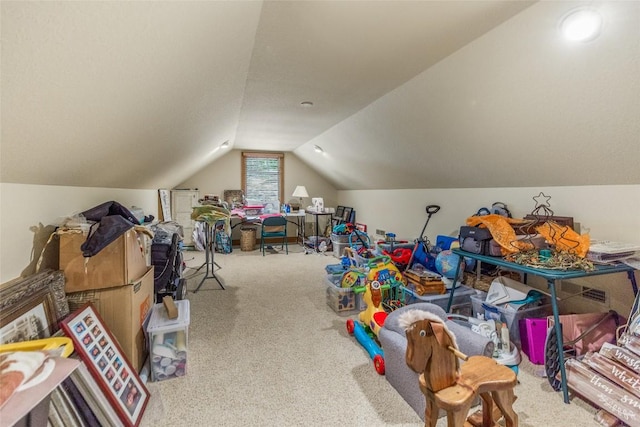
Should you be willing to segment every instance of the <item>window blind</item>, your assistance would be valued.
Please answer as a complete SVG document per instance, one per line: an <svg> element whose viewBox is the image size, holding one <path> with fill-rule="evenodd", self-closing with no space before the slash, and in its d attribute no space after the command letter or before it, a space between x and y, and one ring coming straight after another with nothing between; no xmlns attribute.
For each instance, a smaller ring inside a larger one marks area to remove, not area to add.
<svg viewBox="0 0 640 427"><path fill-rule="evenodd" d="M281 159L277 157L245 157L246 177L246 199L264 203L280 200L280 181Z"/></svg>

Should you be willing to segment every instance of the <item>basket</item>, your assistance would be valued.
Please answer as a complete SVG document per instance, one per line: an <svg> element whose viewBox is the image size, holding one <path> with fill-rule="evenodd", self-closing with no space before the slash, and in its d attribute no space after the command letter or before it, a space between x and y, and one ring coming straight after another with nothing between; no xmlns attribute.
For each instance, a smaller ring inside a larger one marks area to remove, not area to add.
<svg viewBox="0 0 640 427"><path fill-rule="evenodd" d="M256 241L256 228L252 227L241 228L241 232L240 245L241 251L252 251L255 249Z"/></svg>

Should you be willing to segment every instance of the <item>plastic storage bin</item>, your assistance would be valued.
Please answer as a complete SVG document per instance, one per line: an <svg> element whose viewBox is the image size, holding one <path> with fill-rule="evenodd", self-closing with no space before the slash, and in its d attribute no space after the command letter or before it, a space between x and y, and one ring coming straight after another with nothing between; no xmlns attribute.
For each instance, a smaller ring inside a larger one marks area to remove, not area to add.
<svg viewBox="0 0 640 427"><path fill-rule="evenodd" d="M333 255L333 256L337 258L341 258L344 254L344 249L348 247L350 247L349 243L344 243L332 241Z"/></svg>
<svg viewBox="0 0 640 427"><path fill-rule="evenodd" d="M468 316L473 316L473 308L471 298L473 296L484 299L481 292L472 288L463 285L459 285L456 289L454 294L454 298L452 303L451 312L457 314ZM448 291L443 294L431 294L419 295L412 290L410 285L409 287L401 287L405 294L405 303L409 304L421 302L427 302L435 304L439 306L446 311L450 295L450 291Z"/></svg>
<svg viewBox="0 0 640 427"><path fill-rule="evenodd" d="M522 352L526 354L532 364L540 365L544 365L545 349L547 330L547 318L526 318L519 321L519 326Z"/></svg>
<svg viewBox="0 0 640 427"><path fill-rule="evenodd" d="M150 368L152 381L159 381L184 376L187 368L188 329L190 320L189 300L174 301L178 309L178 319L169 319L163 304L155 304L152 311L147 329L150 346Z"/></svg>
<svg viewBox="0 0 640 427"><path fill-rule="evenodd" d="M485 296L471 296L474 315L476 317L481 314L487 318L494 318L500 315L500 320L506 322L508 328L511 341L520 349L522 349L521 343L519 322L523 319L528 318L545 318L552 313L552 307L548 300L543 299L543 304L538 306L513 311L508 309L503 306L496 306L484 304ZM492 313L485 313L489 311Z"/></svg>
<svg viewBox="0 0 640 427"><path fill-rule="evenodd" d="M326 296L327 304L337 313L344 315L348 315L356 313L365 309L366 305L362 298L362 294L356 294L352 288L344 288L340 287L340 276L329 275L327 278L327 285Z"/></svg>

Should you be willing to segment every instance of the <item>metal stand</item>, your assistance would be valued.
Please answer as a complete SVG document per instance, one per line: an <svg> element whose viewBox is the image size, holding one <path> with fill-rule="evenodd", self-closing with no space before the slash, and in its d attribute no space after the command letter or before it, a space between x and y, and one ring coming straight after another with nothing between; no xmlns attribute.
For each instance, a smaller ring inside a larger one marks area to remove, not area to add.
<svg viewBox="0 0 640 427"><path fill-rule="evenodd" d="M319 248L319 240L320 236L319 229L319 217L322 216L326 216L328 215L332 217L333 213L323 212L322 213L316 212L305 212L307 213L314 216L315 218L315 227L316 241L313 249L316 253L320 253ZM306 251L305 251L305 253L310 253Z"/></svg>
<svg viewBox="0 0 640 427"><path fill-rule="evenodd" d="M214 260L215 251L214 249L215 245L216 227L211 227L208 222L204 222L205 228L205 262L195 271L197 272L204 267L206 267L205 275L193 293L196 293L207 279L215 279L219 284L221 289L225 290L224 286L215 274L215 267L221 268Z"/></svg>

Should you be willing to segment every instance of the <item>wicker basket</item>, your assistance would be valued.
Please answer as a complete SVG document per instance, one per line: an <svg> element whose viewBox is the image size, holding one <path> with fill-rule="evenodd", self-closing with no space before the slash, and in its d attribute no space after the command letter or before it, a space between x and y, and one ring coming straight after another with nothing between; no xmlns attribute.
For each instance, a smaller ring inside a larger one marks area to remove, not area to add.
<svg viewBox="0 0 640 427"><path fill-rule="evenodd" d="M256 228L252 227L241 228L241 232L240 245L241 251L254 251L256 244Z"/></svg>

